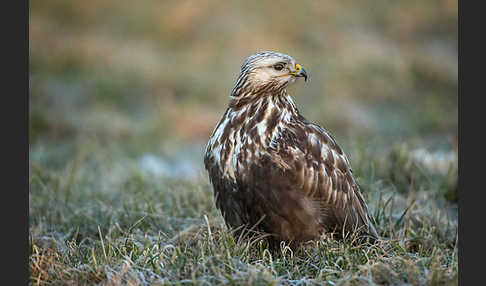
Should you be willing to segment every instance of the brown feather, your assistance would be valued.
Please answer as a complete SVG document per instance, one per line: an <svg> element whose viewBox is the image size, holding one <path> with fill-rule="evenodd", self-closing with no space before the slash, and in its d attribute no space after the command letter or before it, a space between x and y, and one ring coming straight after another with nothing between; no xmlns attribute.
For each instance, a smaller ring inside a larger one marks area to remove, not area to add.
<svg viewBox="0 0 486 286"><path fill-rule="evenodd" d="M358 229L377 238L378 235L371 221L366 204L356 183L347 157L329 133L319 126L307 120L300 114L285 88L289 84L280 77L270 78L268 82L262 82L265 72L270 73L264 64L273 59L296 65L290 56L269 52L254 55L245 62L232 94L229 106L213 132L207 146L204 162L213 186L216 206L220 210L229 228L249 227L271 234L273 240L302 241L318 238L323 231L336 231L352 232Z"/></svg>

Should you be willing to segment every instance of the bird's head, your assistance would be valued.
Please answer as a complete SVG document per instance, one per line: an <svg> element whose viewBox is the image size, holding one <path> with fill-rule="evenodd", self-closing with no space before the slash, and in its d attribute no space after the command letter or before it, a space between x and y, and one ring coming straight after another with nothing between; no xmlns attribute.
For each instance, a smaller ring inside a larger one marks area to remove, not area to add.
<svg viewBox="0 0 486 286"><path fill-rule="evenodd" d="M272 93L284 89L289 83L293 83L297 77L303 77L307 81L308 76L307 75L306 70L291 57L285 54L271 51L263 51L254 54L247 58L241 67L240 73L232 92L232 96L236 96L246 92L268 92Z"/></svg>

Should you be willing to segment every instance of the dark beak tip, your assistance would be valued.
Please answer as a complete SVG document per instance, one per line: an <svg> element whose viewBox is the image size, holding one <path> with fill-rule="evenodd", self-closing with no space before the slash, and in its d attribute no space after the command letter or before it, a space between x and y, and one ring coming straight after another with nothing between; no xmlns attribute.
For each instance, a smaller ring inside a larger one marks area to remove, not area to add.
<svg viewBox="0 0 486 286"><path fill-rule="evenodd" d="M298 65L298 72L293 74L296 77L304 77L305 82L307 82L308 78L307 72L302 66Z"/></svg>
<svg viewBox="0 0 486 286"><path fill-rule="evenodd" d="M299 73L302 78L303 76L306 83L308 79L307 71L302 67Z"/></svg>

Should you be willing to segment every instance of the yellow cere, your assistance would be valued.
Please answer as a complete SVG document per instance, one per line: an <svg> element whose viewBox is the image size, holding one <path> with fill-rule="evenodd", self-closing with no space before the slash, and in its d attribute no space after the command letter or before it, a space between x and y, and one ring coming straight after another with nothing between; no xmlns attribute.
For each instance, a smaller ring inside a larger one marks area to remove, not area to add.
<svg viewBox="0 0 486 286"><path fill-rule="evenodd" d="M299 64L296 64L296 70L295 72L291 72L280 75L278 76L281 77L288 75L293 75L295 76L302 68L303 67Z"/></svg>

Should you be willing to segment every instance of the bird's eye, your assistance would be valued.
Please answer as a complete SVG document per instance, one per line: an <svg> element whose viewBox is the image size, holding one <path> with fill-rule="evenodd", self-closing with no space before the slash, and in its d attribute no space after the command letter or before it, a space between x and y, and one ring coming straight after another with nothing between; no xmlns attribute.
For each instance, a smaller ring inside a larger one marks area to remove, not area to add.
<svg viewBox="0 0 486 286"><path fill-rule="evenodd" d="M274 69L278 71L282 70L284 67L284 65L280 63L278 63L274 65Z"/></svg>

